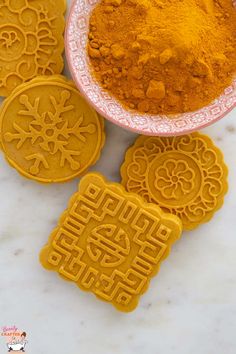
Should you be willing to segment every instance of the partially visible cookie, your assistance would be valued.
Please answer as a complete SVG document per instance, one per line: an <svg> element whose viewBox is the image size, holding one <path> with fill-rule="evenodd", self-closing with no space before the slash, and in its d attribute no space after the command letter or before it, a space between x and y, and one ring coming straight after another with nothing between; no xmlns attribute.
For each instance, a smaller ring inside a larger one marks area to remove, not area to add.
<svg viewBox="0 0 236 354"><path fill-rule="evenodd" d="M61 76L52 76L50 77L38 77L17 87L13 92L4 102L0 111L0 139L3 151L9 163L23 175L31 179L41 182L64 182L81 175L98 160L105 138L103 118L96 113L81 96L73 83Z"/></svg>
<svg viewBox="0 0 236 354"><path fill-rule="evenodd" d="M64 16L66 9L66 0L36 0L32 1L28 0L21 1L15 0L2 0L0 6L0 96L7 96L20 84L29 80L39 75L44 75L61 74L64 65L62 55L64 49L64 42L63 35L65 23Z"/></svg>
<svg viewBox="0 0 236 354"><path fill-rule="evenodd" d="M163 212L160 208L155 205L147 203L136 194L126 192L122 186L117 183L109 183L98 173L88 174L81 179L78 192L72 196L67 210L62 214L57 227L51 234L47 243L40 253L40 261L46 269L55 271L66 280L72 281L78 285L82 290L94 293L98 298L111 304L121 311L128 312L134 310L138 303L140 297L148 288L151 278L156 275L163 260L169 255L172 245L180 237L182 230L182 224L178 217Z"/></svg>
<svg viewBox="0 0 236 354"><path fill-rule="evenodd" d="M198 133L191 133L193 134L177 137L168 137L170 138L140 136L132 147L128 149L121 169L122 183L128 191L137 193L143 197L149 202L155 203L160 206L163 210L175 214L182 220L184 229L192 229L196 227L200 224L210 220L215 212L222 206L225 195L228 189L227 179L228 171L223 159L221 151L216 147L208 136Z"/></svg>

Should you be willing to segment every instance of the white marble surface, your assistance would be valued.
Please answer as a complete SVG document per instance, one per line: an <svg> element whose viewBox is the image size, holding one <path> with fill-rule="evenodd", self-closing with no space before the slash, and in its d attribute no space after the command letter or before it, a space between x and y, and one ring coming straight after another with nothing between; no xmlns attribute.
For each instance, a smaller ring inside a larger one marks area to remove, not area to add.
<svg viewBox="0 0 236 354"><path fill-rule="evenodd" d="M145 354L236 354L236 259L235 255L236 245L236 109L231 114L213 126L204 130L222 150L229 168L229 192L225 200L225 205L215 216L211 222L190 233L184 233L183 237L173 248L171 256L162 266L160 273L152 282L149 291L142 297L139 308L131 314L120 314L110 306L81 291L74 284L64 282L53 272L46 272L38 263L38 253L47 240L49 234L57 223L57 219L66 206L68 199L77 188L78 180L62 185L41 185L23 178L5 162L4 157L0 156L0 326L15 325L28 333L28 353L40 354L51 353L66 354ZM124 152L137 136L107 122L107 141L100 160L93 170L100 171L110 180L119 181L119 167L123 159ZM4 341L0 336L0 353L4 353Z"/></svg>

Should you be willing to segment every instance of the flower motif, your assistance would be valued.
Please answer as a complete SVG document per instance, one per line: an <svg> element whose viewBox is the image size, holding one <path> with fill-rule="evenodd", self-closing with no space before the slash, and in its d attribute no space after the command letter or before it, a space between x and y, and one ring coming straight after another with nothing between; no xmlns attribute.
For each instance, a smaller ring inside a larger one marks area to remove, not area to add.
<svg viewBox="0 0 236 354"><path fill-rule="evenodd" d="M128 191L137 193L149 202L158 204L163 210L172 213L176 215L182 220L184 228L190 230L202 223L210 220L214 213L222 206L224 197L227 191L227 168L224 163L222 154L214 145L212 141L206 136L198 133L194 133L187 135L167 138L155 137L139 137L134 145L127 151L125 161L121 169L122 183Z"/></svg>
<svg viewBox="0 0 236 354"><path fill-rule="evenodd" d="M183 196L191 192L194 186L194 170L189 167L186 161L182 160L177 161L172 159L169 159L161 166L156 170L155 174L156 178L154 184L158 191L159 190L163 197L167 199L173 199L177 200Z"/></svg>

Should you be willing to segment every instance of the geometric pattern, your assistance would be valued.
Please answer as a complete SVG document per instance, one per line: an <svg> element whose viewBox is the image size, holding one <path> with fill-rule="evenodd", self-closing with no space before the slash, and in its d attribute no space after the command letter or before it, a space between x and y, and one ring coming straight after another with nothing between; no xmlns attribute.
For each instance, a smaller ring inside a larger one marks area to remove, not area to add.
<svg viewBox="0 0 236 354"><path fill-rule="evenodd" d="M137 306L139 298L147 289L151 278L158 272L161 262L168 256L171 246L180 236L182 229L181 221L175 216L163 213L159 207L145 202L137 195L125 192L119 184L106 182L102 176L96 173L86 175L81 181L78 192L73 196L67 209L62 216L58 226L52 233L47 244L41 251L40 259L43 266L47 269L57 271L63 278L74 282L83 290L93 292L98 298L111 303L119 310L127 312L133 310Z"/></svg>

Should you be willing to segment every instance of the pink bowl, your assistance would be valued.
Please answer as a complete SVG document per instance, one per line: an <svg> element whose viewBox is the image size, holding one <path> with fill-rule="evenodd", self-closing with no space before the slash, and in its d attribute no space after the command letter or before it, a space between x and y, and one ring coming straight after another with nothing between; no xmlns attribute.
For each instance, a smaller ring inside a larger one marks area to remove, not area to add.
<svg viewBox="0 0 236 354"><path fill-rule="evenodd" d="M99 0L74 0L70 12L67 24L65 39L68 64L73 78L78 88L90 104L103 116L114 123L122 127L141 134L148 135L169 136L180 135L198 130L211 124L222 118L236 106L236 78L231 86L228 87L222 95L210 105L200 110L194 112L178 115L172 119L165 116L156 116L145 114L141 114L125 110L121 104L100 87L91 74L89 67L89 61L86 48L90 14L96 4ZM236 0L233 2L236 6Z"/></svg>

